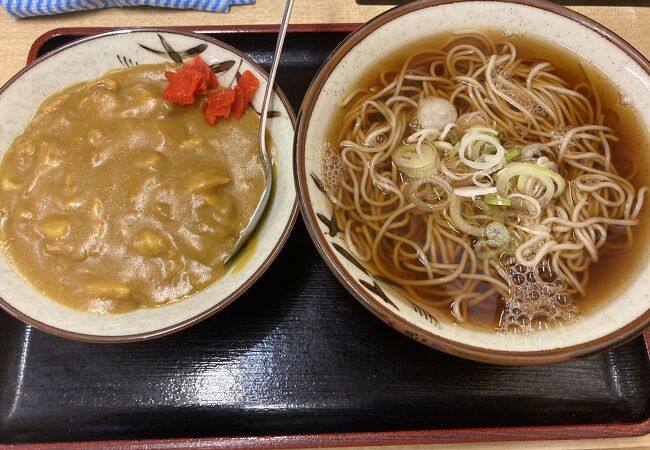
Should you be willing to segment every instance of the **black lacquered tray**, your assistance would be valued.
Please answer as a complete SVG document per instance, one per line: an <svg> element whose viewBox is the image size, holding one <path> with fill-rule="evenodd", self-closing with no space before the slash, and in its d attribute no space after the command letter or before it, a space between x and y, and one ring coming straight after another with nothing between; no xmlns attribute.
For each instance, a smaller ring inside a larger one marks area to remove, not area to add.
<svg viewBox="0 0 650 450"><path fill-rule="evenodd" d="M285 248L267 272L247 293L219 314L185 331L150 342L122 345L96 345L69 341L42 333L0 312L0 444L59 443L64 448L106 447L125 444L161 448L174 448L206 445L255 447L262 448L463 441L545 439L641 435L650 432L650 363L644 338L638 338L617 349L579 361L551 366L525 367L500 367L462 360L431 349L400 335L370 314L347 293L320 259L300 217ZM288 35L278 81L297 110L310 80L331 50L346 36L353 26L294 27ZM218 28L196 28L245 51L267 67L276 41L271 28ZM31 58L96 30L70 29L52 31L35 42Z"/></svg>

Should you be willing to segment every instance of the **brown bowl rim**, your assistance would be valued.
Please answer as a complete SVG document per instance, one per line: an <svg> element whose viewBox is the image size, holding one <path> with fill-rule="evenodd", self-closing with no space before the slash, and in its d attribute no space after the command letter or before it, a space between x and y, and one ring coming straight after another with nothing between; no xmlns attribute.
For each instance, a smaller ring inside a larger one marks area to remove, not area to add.
<svg viewBox="0 0 650 450"><path fill-rule="evenodd" d="M0 307L17 319L40 330L53 335L73 340L92 343L122 343L139 342L165 336L185 329L217 313L233 302L253 285L268 268L275 259L285 244L295 224L298 213L298 200L296 195L289 219L279 239L262 265L231 294L214 306L188 319L173 325L156 330L128 335L119 335L105 336L74 332L41 322L25 314L0 298ZM13 83L29 70L54 55L83 43L107 36L119 34L160 32L187 36L199 39L221 47L233 53L253 66L262 74L268 78L268 72L246 54L230 45L209 36L185 30L153 27L128 27L95 34L79 39L58 48L35 60L22 69L0 88L0 96ZM297 121L296 115L288 99L277 83L273 89L286 108L295 133Z"/></svg>
<svg viewBox="0 0 650 450"><path fill-rule="evenodd" d="M377 16L350 34L328 57L311 83L301 105L298 118L299 122L295 139L296 155L294 159L295 180L301 212L312 240L331 271L345 288L366 308L385 323L411 338L435 349L457 356L481 362L506 365L535 365L557 363L591 355L625 343L644 331L650 324L650 307L638 318L608 335L572 346L539 351L507 351L487 349L457 342L435 334L398 316L391 310L374 299L345 269L331 250L318 226L312 206L308 200L307 181L304 162L307 127L314 106L321 90L332 71L349 51L372 32L394 19L423 8L456 3L474 3L481 0L415 0L387 11ZM565 17L582 25L604 37L622 50L650 75L650 62L626 41L603 25L579 13L559 5L542 0L508 0L501 3L511 3L541 9Z"/></svg>

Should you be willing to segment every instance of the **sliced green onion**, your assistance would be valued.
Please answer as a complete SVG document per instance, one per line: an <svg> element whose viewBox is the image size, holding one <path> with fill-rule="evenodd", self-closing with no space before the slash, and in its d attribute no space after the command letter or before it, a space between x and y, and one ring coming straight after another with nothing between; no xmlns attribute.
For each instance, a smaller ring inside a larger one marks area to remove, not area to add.
<svg viewBox="0 0 650 450"><path fill-rule="evenodd" d="M509 206L513 203L510 199L501 197L498 193L493 193L495 194L490 194L485 196L483 200L486 204L494 206Z"/></svg>
<svg viewBox="0 0 650 450"><path fill-rule="evenodd" d="M557 173L559 170L558 164L546 157L541 157L537 159L536 164L537 164L543 167L551 170Z"/></svg>
<svg viewBox="0 0 650 450"><path fill-rule="evenodd" d="M482 146L482 151L481 153L489 155L496 155L497 151L496 147L493 145L488 143Z"/></svg>
<svg viewBox="0 0 650 450"><path fill-rule="evenodd" d="M471 112L460 115L456 121L457 125L461 131L465 131L474 127L482 126L483 127L487 127L488 121L486 113L482 112Z"/></svg>
<svg viewBox="0 0 650 450"><path fill-rule="evenodd" d="M456 145L458 142L458 131L455 129L453 129L448 133L447 138L448 140L451 145Z"/></svg>
<svg viewBox="0 0 650 450"><path fill-rule="evenodd" d="M496 129L485 126L474 126L467 130L466 134L473 133L478 133L489 134L495 136L495 137L499 135L499 131L496 130Z"/></svg>
<svg viewBox="0 0 650 450"><path fill-rule="evenodd" d="M505 159L506 161L510 161L519 157L520 156L520 152L517 150L509 150L505 155Z"/></svg>
<svg viewBox="0 0 650 450"><path fill-rule="evenodd" d="M484 187L466 186L453 189L454 194L463 197L468 197L474 200L478 196L482 196L490 194L494 194L498 191L496 187Z"/></svg>
<svg viewBox="0 0 650 450"><path fill-rule="evenodd" d="M446 153L452 151L453 147L451 143L444 141L437 140L430 143L436 148L436 149Z"/></svg>
<svg viewBox="0 0 650 450"><path fill-rule="evenodd" d="M496 130L483 127L474 127L469 130L462 138L459 144L459 150L458 154L461 161L468 166L479 170L491 168L499 164L502 160L506 152L504 148L496 137ZM475 142L481 143L483 150L487 150L485 144L491 144L495 150L495 154L488 154L484 151L477 155ZM469 159L465 154L469 149Z"/></svg>
<svg viewBox="0 0 650 450"><path fill-rule="evenodd" d="M393 161L401 172L413 178L423 178L431 175L438 169L439 161L436 148L432 145L428 143L421 143L420 148L421 155L417 151L417 144L406 144L401 146L394 150L391 156Z"/></svg>
<svg viewBox="0 0 650 450"><path fill-rule="evenodd" d="M482 147L485 143L481 141L475 141L467 150L467 155L470 159L475 160L476 160L480 157L481 153Z"/></svg>
<svg viewBox="0 0 650 450"><path fill-rule="evenodd" d="M513 162L507 165L497 173L497 191L502 195L506 195L509 185L511 179L515 177L529 176L538 180L544 187L544 194L537 199L541 206L545 206L553 198L559 197L565 189L565 181L557 172L536 164ZM520 193L529 194L523 191L528 180L524 178L518 180L517 187Z"/></svg>
<svg viewBox="0 0 650 450"><path fill-rule="evenodd" d="M447 151L445 156L447 159L451 159L455 157L458 153L459 149L459 143L457 143L453 145L452 149Z"/></svg>

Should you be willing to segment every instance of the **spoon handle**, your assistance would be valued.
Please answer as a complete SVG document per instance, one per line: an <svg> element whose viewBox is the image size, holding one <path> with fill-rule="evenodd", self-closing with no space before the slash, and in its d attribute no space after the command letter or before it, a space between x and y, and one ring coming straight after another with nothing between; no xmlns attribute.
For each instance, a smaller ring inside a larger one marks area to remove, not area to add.
<svg viewBox="0 0 650 450"><path fill-rule="evenodd" d="M291 13L293 5L293 0L287 0L286 2L283 16L279 31L268 80L265 91L261 113L260 129L265 133L267 118L277 71L279 64ZM268 159L268 155L264 152L263 158Z"/></svg>
<svg viewBox="0 0 650 450"><path fill-rule="evenodd" d="M227 263L238 251L243 245L252 233L262 216L269 198L272 187L272 171L271 162L266 147L266 126L271 99L274 89L275 79L280 60L282 50L293 5L293 0L287 0L277 39L275 50L263 100L263 104L260 112L259 145L259 150L264 176L264 189L260 200L250 220L244 229L230 252L225 258L224 262Z"/></svg>

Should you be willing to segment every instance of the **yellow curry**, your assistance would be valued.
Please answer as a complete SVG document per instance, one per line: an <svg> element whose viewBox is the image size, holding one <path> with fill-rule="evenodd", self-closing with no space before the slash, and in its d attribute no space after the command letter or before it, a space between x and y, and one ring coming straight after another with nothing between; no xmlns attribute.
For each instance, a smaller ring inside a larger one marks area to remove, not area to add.
<svg viewBox="0 0 650 450"><path fill-rule="evenodd" d="M161 99L166 82L163 73L170 65L149 65L111 72L99 79L69 87L48 98L40 107L22 135L16 138L0 163L0 235L4 252L16 270L44 294L71 307L98 313L114 313L161 305L183 298L208 286L224 273L223 260L251 216L263 190L263 176L257 145L258 116L250 107L239 122L231 117L212 126L205 122L199 105L178 106Z"/></svg>

